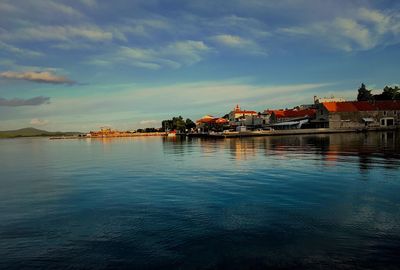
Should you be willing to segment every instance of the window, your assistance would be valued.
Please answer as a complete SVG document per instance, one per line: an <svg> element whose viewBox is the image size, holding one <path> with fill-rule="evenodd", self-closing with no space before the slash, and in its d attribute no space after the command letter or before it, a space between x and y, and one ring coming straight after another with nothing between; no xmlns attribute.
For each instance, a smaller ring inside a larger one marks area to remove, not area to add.
<svg viewBox="0 0 400 270"><path fill-rule="evenodd" d="M393 126L394 124L394 119L387 119L387 126Z"/></svg>
<svg viewBox="0 0 400 270"><path fill-rule="evenodd" d="M384 126L385 124L385 119L381 119L381 125Z"/></svg>
<svg viewBox="0 0 400 270"><path fill-rule="evenodd" d="M384 110L383 115L386 116L387 114L386 110L385 112Z"/></svg>

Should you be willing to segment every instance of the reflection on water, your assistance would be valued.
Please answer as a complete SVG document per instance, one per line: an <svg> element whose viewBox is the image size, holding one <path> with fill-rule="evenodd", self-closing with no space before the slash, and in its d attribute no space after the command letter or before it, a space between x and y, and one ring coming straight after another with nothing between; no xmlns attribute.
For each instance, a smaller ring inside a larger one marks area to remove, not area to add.
<svg viewBox="0 0 400 270"><path fill-rule="evenodd" d="M335 166L340 165L340 159L347 156L353 156L358 157L359 167L360 171L368 170L374 164L374 158L379 157L383 159L385 167L389 169L397 169L399 164L398 162L400 155L400 135L392 131L387 132L356 133L334 134L305 135L291 136L260 137L236 139L188 139L180 137L172 138L164 138L163 145L165 152L169 154L180 154L183 156L188 152L193 150L192 145L200 145L202 152L212 154L218 151L223 151L228 149L232 158L236 160L240 160L255 159L261 155L270 156L280 156L287 157L291 155L307 155L314 154L316 159L320 159L326 161L325 166Z"/></svg>
<svg viewBox="0 0 400 270"><path fill-rule="evenodd" d="M51 141L47 139L0 140L0 269L41 269L46 268L93 269L261 269L271 268L290 269L396 269L400 263L400 198L400 134L391 132L266 137L218 140L172 137L114 138Z"/></svg>

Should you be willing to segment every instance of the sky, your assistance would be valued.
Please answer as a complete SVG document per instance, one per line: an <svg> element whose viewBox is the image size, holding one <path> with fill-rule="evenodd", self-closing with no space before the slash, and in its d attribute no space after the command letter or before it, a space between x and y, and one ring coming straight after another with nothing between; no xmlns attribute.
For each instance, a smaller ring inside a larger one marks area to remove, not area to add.
<svg viewBox="0 0 400 270"><path fill-rule="evenodd" d="M400 1L392 0L369 1L365 0L279 0L205 0L201 1L167 0L77 0L73 1L27 0L0 0L0 130L16 129L29 126L54 131L83 131L96 130L103 126L124 130L161 126L160 121L180 115L195 120L206 114L222 116L239 104L243 109L262 111L266 109L292 108L297 105L312 103L314 94L321 97L334 96L352 100L356 98L358 88L362 82L376 93L386 85L399 85L400 35Z"/></svg>

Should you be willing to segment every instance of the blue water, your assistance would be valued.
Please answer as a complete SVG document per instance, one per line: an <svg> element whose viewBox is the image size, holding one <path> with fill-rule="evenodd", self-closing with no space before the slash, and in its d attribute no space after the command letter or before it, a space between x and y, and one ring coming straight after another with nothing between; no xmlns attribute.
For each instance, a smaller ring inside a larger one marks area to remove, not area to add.
<svg viewBox="0 0 400 270"><path fill-rule="evenodd" d="M400 133L383 133L272 137L218 140L166 138L161 137L108 139L57 140L39 138L2 139L0 145L0 269L400 269Z"/></svg>

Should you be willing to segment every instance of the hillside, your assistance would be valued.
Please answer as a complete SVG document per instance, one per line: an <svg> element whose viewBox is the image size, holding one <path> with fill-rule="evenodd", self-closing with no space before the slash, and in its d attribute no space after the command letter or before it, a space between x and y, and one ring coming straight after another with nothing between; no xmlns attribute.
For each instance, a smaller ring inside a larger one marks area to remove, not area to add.
<svg viewBox="0 0 400 270"><path fill-rule="evenodd" d="M0 138L7 138L26 137L31 137L52 136L71 136L80 134L80 132L51 132L30 127L28 128L24 128L16 130L0 131Z"/></svg>

